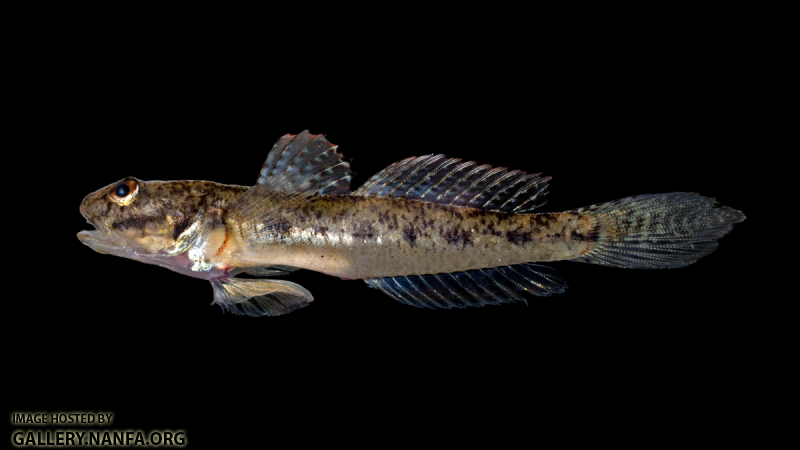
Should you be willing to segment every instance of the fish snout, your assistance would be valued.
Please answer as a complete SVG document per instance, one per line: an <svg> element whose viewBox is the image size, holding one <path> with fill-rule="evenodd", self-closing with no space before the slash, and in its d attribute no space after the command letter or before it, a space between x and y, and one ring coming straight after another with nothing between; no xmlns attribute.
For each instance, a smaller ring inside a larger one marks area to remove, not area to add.
<svg viewBox="0 0 800 450"><path fill-rule="evenodd" d="M106 201L105 197L105 193L100 190L86 196L81 203L79 210L82 216L91 222L100 217L103 210L102 208Z"/></svg>
<svg viewBox="0 0 800 450"><path fill-rule="evenodd" d="M88 205L89 197L91 196L86 196L82 201L79 209L81 214L83 217L88 219L87 215L88 209Z"/></svg>

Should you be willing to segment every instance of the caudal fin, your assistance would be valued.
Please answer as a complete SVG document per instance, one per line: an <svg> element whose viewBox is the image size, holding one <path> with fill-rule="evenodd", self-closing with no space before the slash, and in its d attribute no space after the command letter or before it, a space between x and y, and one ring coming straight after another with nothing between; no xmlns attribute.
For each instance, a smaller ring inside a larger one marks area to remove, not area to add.
<svg viewBox="0 0 800 450"><path fill-rule="evenodd" d="M593 222L591 235L596 239L585 256L572 260L582 262L628 268L669 268L684 267L713 252L718 246L717 240L731 231L735 223L741 222L746 218L742 212L725 206L719 206L715 200L692 193L675 193L646 195L630 197L607 203L581 208L575 211L589 216Z"/></svg>

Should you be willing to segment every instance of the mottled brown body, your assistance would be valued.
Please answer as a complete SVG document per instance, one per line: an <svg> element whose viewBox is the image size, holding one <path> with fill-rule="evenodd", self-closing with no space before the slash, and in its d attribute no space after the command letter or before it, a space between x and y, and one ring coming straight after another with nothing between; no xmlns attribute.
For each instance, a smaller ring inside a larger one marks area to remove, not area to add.
<svg viewBox="0 0 800 450"><path fill-rule="evenodd" d="M380 277L450 272L531 262L571 259L586 254L589 244L586 240L590 226L588 217L573 213L533 214L512 214L398 198L341 195L294 197L269 206L270 221L255 223L240 223L228 217L228 209L247 188L204 181L144 182L138 180L137 208L119 204L108 198L106 188L89 195L85 203L94 209L85 211L94 217L102 217L108 222L101 225L131 237L126 243L140 253L178 255L188 250L189 243L202 248L204 261L224 272L232 269L283 265L312 270L349 279L364 279ZM191 243L181 238L193 224L197 224ZM183 258L180 263L188 270L192 262Z"/></svg>
<svg viewBox="0 0 800 450"><path fill-rule="evenodd" d="M426 308L478 306L524 300L523 294L546 296L566 290L556 271L537 262L569 260L619 267L654 268L683 267L716 250L718 240L746 217L739 211L716 205L715 201L690 192L637 196L560 213L531 214L544 203L549 177L429 155L404 159L378 172L353 192L350 188L350 165L323 136L305 132L280 138L267 157L254 187L233 186L203 181L146 182L129 177L86 196L80 211L97 230L79 232L79 240L97 251L165 267L188 276L209 280L214 291L214 302L227 311L254 316L286 314L313 302L312 292L290 281L272 279L299 267L349 279L363 279L369 285L406 304ZM259 278L236 277L243 272Z"/></svg>
<svg viewBox="0 0 800 450"><path fill-rule="evenodd" d="M128 180L137 183L136 204L121 204L109 196L109 186L88 195L82 203L81 211L99 231L111 230L129 238L123 243L144 253L162 252L169 249L178 250L180 235L198 219L198 214L202 211L208 217L216 216L220 217L235 198L248 188L243 186L227 185L204 181L153 181L145 182L131 177L122 181Z"/></svg>
<svg viewBox="0 0 800 450"><path fill-rule="evenodd" d="M534 214L511 214L397 198L334 195L298 198L274 207L274 225L270 228L258 223L227 223L227 240L224 248L208 252L208 261L239 267L266 265L285 265L309 269L344 278L357 279L452 272L538 261L550 261L576 258L587 252L590 223L587 217L574 213ZM256 247L242 236L263 235L261 243ZM240 244L246 241L250 243L249 248Z"/></svg>

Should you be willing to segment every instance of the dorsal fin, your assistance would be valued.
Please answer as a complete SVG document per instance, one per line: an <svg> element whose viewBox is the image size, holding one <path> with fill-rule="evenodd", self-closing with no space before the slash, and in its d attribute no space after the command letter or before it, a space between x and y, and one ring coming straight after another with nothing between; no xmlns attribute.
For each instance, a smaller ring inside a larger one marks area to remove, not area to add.
<svg viewBox="0 0 800 450"><path fill-rule="evenodd" d="M493 168L488 165L476 166L473 161L463 162L459 159L445 159L443 154L408 158L393 164L372 177L352 194L361 196L402 197L435 203L484 209L503 212L526 213L544 204L544 197L547 192L547 184L551 177L542 177L538 174L528 174L517 170L511 171L503 167Z"/></svg>
<svg viewBox="0 0 800 450"><path fill-rule="evenodd" d="M321 135L311 135L307 130L297 135L285 135L276 142L263 165L256 185L241 194L228 211L228 219L241 222L246 221L268 227L272 226L272 216L274 206L291 197L319 194L325 195L350 193L349 185L352 174L349 163L343 160L341 154L336 151L337 147L329 142Z"/></svg>
<svg viewBox="0 0 800 450"><path fill-rule="evenodd" d="M339 147L332 144L322 135L312 135L306 130L295 136L287 134L278 140L270 152L261 170L257 184L266 186L275 191L287 194L349 194L349 184L352 176L349 163L342 159L342 155L335 150Z"/></svg>

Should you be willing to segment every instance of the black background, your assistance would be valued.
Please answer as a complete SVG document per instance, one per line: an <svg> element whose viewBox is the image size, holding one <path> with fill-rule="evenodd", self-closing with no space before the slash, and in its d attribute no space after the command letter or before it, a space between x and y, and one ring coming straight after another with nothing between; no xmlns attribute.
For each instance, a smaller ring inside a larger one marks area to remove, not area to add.
<svg viewBox="0 0 800 450"><path fill-rule="evenodd" d="M411 48L401 43L375 50L357 50L354 61L342 56L343 49L325 47L298 52L218 44L213 39L189 43L178 38L146 43L135 37L107 42L75 31L69 40L48 40L20 66L12 151L26 163L5 166L15 192L4 219L16 232L6 236L15 257L6 274L17 293L6 296L7 366L14 378L9 401L11 411L114 411L116 429L185 429L192 447L218 438L227 443L261 442L288 436L300 443L319 438L332 442L368 440L363 429L414 442L416 429L451 429L468 437L479 424L497 444L515 433L542 433L584 420L655 430L704 428L711 416L738 409L743 397L729 394L741 380L742 355L752 351L752 339L760 320L750 279L755 248L753 158L770 157L755 146L747 126L753 115L746 68L740 57L744 41L721 43L712 35L635 39L611 32L574 39L566 35L542 41L525 34L490 43L478 40ZM79 242L75 234L89 227L77 210L84 195L128 175L145 180L197 179L250 186L275 139L307 129L324 135L352 160L354 189L386 165L409 156L434 153L553 176L546 211L560 211L637 194L693 190L745 212L749 219L720 241L720 250L689 267L676 270L623 270L566 262L553 263L570 286L565 294L519 304L460 310L421 310L402 305L363 284L301 270L287 278L311 290L316 300L308 307L282 317L249 318L224 313L212 303L211 285L161 268L96 253Z"/></svg>

